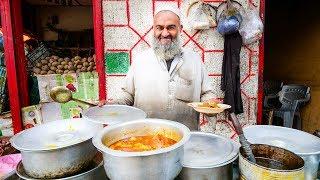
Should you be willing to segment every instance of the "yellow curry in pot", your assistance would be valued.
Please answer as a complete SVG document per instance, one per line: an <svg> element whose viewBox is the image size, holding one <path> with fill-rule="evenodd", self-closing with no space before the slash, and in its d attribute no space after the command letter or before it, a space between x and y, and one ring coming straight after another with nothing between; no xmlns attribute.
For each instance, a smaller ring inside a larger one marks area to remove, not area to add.
<svg viewBox="0 0 320 180"><path fill-rule="evenodd" d="M178 142L174 140L166 137L160 134L156 135L136 136L120 140L110 145L109 148L116 150L124 151L129 152L137 152L155 150L162 148L168 147Z"/></svg>

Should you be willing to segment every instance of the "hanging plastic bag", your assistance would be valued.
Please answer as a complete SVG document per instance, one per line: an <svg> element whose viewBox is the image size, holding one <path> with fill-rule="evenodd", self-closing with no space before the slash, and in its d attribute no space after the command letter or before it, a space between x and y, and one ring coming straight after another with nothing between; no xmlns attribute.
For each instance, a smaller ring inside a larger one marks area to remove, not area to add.
<svg viewBox="0 0 320 180"><path fill-rule="evenodd" d="M243 21L239 30L240 35L241 34L243 42L243 44L247 45L257 41L260 39L261 39L263 32L263 24L258 12L258 11L253 8L249 8L243 18Z"/></svg>
<svg viewBox="0 0 320 180"><path fill-rule="evenodd" d="M242 16L241 12L242 8L241 4L235 1L228 0L224 3L220 4L220 5L218 8L217 18L218 20L218 25L217 29L219 33L223 35L230 34L234 33L238 31L242 22Z"/></svg>
<svg viewBox="0 0 320 180"><path fill-rule="evenodd" d="M187 10L187 18L189 26L194 30L200 30L209 29L210 27L214 27L216 26L216 22L213 17L215 17L215 7L203 2L203 0L198 0L200 1L195 1L190 4Z"/></svg>

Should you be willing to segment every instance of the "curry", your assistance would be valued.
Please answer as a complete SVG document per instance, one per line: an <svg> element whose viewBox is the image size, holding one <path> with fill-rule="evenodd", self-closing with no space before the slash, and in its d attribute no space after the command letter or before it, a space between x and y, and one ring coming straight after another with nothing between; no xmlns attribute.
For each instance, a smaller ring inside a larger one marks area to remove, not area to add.
<svg viewBox="0 0 320 180"><path fill-rule="evenodd" d="M159 134L155 135L139 136L137 136L124 139L118 141L110 145L109 148L116 150L124 151L129 152L136 152L145 151L156 150L162 148L168 147L176 143L177 141L171 139Z"/></svg>

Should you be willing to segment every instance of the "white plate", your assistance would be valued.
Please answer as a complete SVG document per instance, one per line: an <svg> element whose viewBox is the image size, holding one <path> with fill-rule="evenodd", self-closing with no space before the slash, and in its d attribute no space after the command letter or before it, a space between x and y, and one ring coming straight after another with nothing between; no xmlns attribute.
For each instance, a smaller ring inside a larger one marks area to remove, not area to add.
<svg viewBox="0 0 320 180"><path fill-rule="evenodd" d="M111 125L125 122L139 119L143 119L147 117L146 113L140 109L131 106L123 105L105 105L101 107L97 107L99 106L89 108L83 113L83 117L93 122L106 125Z"/></svg>
<svg viewBox="0 0 320 180"><path fill-rule="evenodd" d="M226 104L217 104L218 108L204 107L198 107L204 104L201 102L194 102L192 103L188 103L189 106L193 107L195 111L206 114L215 114L223 112L226 108L227 109L231 108L231 106Z"/></svg>

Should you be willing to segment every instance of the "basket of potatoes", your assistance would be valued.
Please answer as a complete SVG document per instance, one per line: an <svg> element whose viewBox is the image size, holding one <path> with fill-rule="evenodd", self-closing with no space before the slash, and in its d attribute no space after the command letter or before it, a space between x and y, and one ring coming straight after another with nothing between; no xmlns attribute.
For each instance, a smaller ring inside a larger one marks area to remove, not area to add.
<svg viewBox="0 0 320 180"><path fill-rule="evenodd" d="M37 75L58 74L76 73L85 72L91 72L96 70L95 60L95 56L86 58L86 57L82 58L79 56L75 56L75 57L71 59L67 57L63 58L53 55L41 60L37 62L33 68L33 74Z"/></svg>

